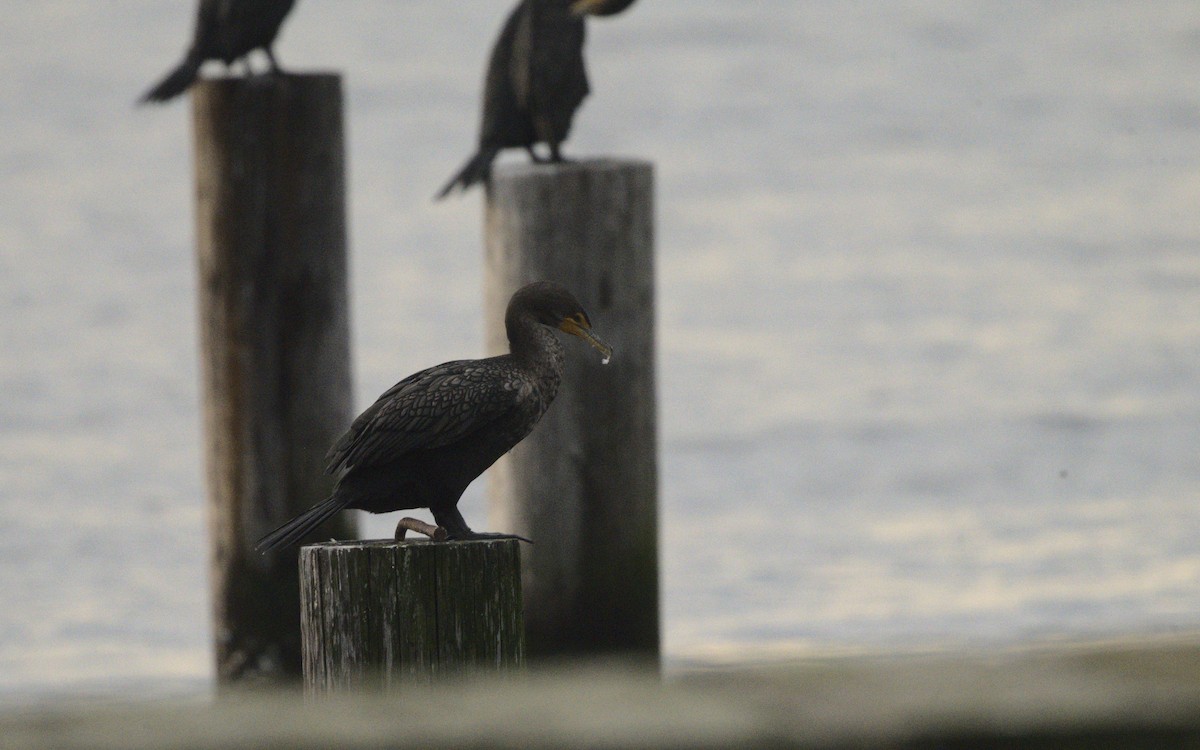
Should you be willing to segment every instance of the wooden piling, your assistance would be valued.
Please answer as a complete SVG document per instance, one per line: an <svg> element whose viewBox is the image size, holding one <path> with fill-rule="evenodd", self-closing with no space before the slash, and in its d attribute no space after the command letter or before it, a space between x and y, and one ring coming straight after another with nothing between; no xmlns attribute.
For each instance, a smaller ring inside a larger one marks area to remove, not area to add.
<svg viewBox="0 0 1200 750"><path fill-rule="evenodd" d="M610 364L602 366L591 349L568 346L566 376L557 398L532 434L491 469L490 526L529 537L535 542L526 552L524 580L529 655L619 654L656 662L659 648L657 531L657 440L654 366L653 177L651 164L638 161L587 160L553 165L502 165L494 168L486 206L485 312L490 353L507 352L503 313L511 292L528 282L545 278L561 283L580 299L598 333L616 349Z"/></svg>
<svg viewBox="0 0 1200 750"><path fill-rule="evenodd" d="M200 337L212 554L211 571L218 683L300 680L301 666L295 548L261 555L252 549L258 537L327 496L332 482L323 472L325 452L352 419L346 248L345 181L341 86L338 75L262 76L199 81L193 88ZM349 520L339 519L314 532L313 539L354 535Z"/></svg>
<svg viewBox="0 0 1200 750"><path fill-rule="evenodd" d="M524 631L522 615L519 544L515 539L459 542L386 541L323 543L301 549L300 568L304 676L307 691L319 694L368 687L388 689L481 672L505 672L524 664Z"/></svg>

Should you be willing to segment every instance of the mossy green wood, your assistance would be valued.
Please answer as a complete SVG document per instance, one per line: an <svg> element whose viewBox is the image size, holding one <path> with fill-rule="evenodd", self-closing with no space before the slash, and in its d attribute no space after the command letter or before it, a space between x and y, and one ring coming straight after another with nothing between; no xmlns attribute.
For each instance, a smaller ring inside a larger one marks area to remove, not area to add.
<svg viewBox="0 0 1200 750"><path fill-rule="evenodd" d="M311 692L332 692L364 686L389 688L477 671L504 671L524 664L524 632L520 576L520 552L515 539L462 542L388 541L334 542L304 547L300 557L305 683Z"/></svg>
<svg viewBox="0 0 1200 750"><path fill-rule="evenodd" d="M362 684L367 677L375 648L371 632L372 605L370 593L368 557L363 554L354 554L354 550L336 546L329 548L328 554L318 560L324 585L321 597L330 605L322 611L327 620L326 633L332 637L327 638L324 658L326 679L334 687L344 688Z"/></svg>
<svg viewBox="0 0 1200 750"><path fill-rule="evenodd" d="M437 583L433 561L428 544L413 542L401 544L375 544L368 547L369 556L368 587L377 608L372 619L374 630L371 637L379 649L371 658L385 686L407 679L430 680L437 663L436 601Z"/></svg>
<svg viewBox="0 0 1200 750"><path fill-rule="evenodd" d="M438 582L442 582L437 599L437 617L438 669L440 673L449 674L490 667L501 671L522 664L524 639L503 638L503 634L523 631L522 600L518 543L510 541L506 543L452 542L435 545Z"/></svg>

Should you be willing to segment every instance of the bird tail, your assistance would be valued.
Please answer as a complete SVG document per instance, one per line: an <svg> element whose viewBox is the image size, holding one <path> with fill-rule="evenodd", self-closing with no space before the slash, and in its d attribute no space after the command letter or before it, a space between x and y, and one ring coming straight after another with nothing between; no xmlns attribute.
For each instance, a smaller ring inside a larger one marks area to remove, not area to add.
<svg viewBox="0 0 1200 750"><path fill-rule="evenodd" d="M259 539L255 546L256 550L263 553L279 548L291 546L318 526L326 521L345 507L345 501L335 495L328 498L296 517L288 521Z"/></svg>
<svg viewBox="0 0 1200 750"><path fill-rule="evenodd" d="M155 86L149 90L139 99L139 103L158 102L164 102L177 96L185 91L193 83L197 76L202 62L200 58L189 54L183 61Z"/></svg>
<svg viewBox="0 0 1200 750"><path fill-rule="evenodd" d="M476 183L488 179L491 165L499 152L499 148L491 147L481 147L437 194L434 200L439 200L445 197L458 185L463 191Z"/></svg>

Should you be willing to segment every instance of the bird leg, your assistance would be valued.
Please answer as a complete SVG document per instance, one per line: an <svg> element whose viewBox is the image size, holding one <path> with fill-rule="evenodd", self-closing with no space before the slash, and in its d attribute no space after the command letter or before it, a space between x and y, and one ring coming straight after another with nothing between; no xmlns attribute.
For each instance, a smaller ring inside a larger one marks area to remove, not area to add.
<svg viewBox="0 0 1200 750"><path fill-rule="evenodd" d="M564 163L572 161L563 156L561 150L560 143L552 141L546 141L550 152L548 156L541 156L535 149L533 144L526 145L525 147L532 161L537 164L556 163Z"/></svg>
<svg viewBox="0 0 1200 750"><path fill-rule="evenodd" d="M397 525L394 536L396 541L401 541L405 539L408 530L423 534L435 541L445 541L448 537L448 533L443 527L433 525L412 517L405 517L400 519Z"/></svg>
<svg viewBox="0 0 1200 750"><path fill-rule="evenodd" d="M268 46L263 48L264 51L268 60L270 73L276 75L283 73L270 46Z"/></svg>
<svg viewBox="0 0 1200 750"><path fill-rule="evenodd" d="M514 539L532 544L531 540L521 536L512 534L483 532L476 532L470 529L455 506L449 508L437 509L430 509L438 526L444 528L448 534L447 539L453 541Z"/></svg>

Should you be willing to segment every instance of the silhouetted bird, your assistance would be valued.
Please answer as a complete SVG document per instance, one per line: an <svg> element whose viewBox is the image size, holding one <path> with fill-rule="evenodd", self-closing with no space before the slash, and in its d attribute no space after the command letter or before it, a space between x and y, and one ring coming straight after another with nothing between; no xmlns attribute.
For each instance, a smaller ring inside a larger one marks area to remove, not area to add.
<svg viewBox="0 0 1200 750"><path fill-rule="evenodd" d="M533 149L535 143L544 143L549 147L549 161L562 161L560 146L568 135L575 112L590 91L582 53L585 37L584 17L612 15L625 9L636 0L521 0L506 21L492 50L484 87L478 150L441 190L436 197L443 198L459 185L463 190L488 177L491 164L501 149L511 147L525 147L534 161L544 161Z"/></svg>
<svg viewBox="0 0 1200 750"><path fill-rule="evenodd" d="M429 507L436 523L448 532L448 539L517 538L512 535L473 533L457 509L457 502L469 484L531 431L556 396L563 373L564 349L550 327L578 336L602 352L606 363L613 350L592 333L587 313L567 290L548 281L525 285L512 296L504 318L511 353L486 359L453 361L423 370L400 381L363 412L329 451L327 472L341 474L330 497L261 538L256 548L264 551L293 544L340 510L350 508L377 513Z"/></svg>
<svg viewBox="0 0 1200 750"><path fill-rule="evenodd" d="M192 43L183 61L160 82L141 97L140 102L159 102L166 101L184 92L195 80L202 64L208 60L221 60L228 66L259 48L264 50L273 73L280 71L272 50L272 46L281 25L294 4L294 0L200 0Z"/></svg>

